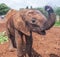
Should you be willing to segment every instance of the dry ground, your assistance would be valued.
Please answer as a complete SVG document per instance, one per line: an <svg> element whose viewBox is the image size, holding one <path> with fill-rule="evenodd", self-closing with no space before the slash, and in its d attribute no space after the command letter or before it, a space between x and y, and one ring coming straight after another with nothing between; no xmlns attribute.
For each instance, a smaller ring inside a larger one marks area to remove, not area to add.
<svg viewBox="0 0 60 57"><path fill-rule="evenodd" d="M42 36L43 35L38 35L37 33L33 33L33 53L34 57L60 57L60 27L55 27L51 28L50 30L48 30L46 35ZM9 52L8 49L9 42L2 44L0 44L0 57L17 57L17 55L16 51L12 52ZM0 24L0 31L4 31L5 29L5 24L6 23L2 22Z"/></svg>

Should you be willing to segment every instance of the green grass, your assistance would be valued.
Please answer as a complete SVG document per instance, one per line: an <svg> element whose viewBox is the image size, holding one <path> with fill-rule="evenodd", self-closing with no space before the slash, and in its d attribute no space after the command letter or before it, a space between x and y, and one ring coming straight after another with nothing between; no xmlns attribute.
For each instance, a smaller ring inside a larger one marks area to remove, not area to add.
<svg viewBox="0 0 60 57"><path fill-rule="evenodd" d="M2 44L6 42L8 42L8 38L5 34L5 32L0 32L0 44Z"/></svg>
<svg viewBox="0 0 60 57"><path fill-rule="evenodd" d="M60 22L58 21L56 21L55 26L56 26L60 27Z"/></svg>

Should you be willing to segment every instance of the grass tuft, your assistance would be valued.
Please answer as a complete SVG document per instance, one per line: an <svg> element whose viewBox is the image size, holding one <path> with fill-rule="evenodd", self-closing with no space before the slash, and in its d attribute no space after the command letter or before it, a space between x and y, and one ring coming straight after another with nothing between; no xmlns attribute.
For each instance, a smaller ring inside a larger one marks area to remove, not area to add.
<svg viewBox="0 0 60 57"><path fill-rule="evenodd" d="M55 26L56 26L60 27L60 21L56 21Z"/></svg>
<svg viewBox="0 0 60 57"><path fill-rule="evenodd" d="M0 32L0 44L2 44L6 42L8 42L8 38L5 34L5 30L4 32Z"/></svg>

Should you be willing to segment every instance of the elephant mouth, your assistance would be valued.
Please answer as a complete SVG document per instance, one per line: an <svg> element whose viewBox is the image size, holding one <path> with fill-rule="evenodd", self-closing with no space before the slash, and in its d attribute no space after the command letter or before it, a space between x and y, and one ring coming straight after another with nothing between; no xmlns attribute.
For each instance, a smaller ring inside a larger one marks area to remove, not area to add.
<svg viewBox="0 0 60 57"><path fill-rule="evenodd" d="M46 35L46 32L44 30L37 33L41 34L39 35Z"/></svg>
<svg viewBox="0 0 60 57"><path fill-rule="evenodd" d="M46 35L46 31L44 30L42 31L38 29L33 29L33 32L36 32L41 35Z"/></svg>
<svg viewBox="0 0 60 57"><path fill-rule="evenodd" d="M34 32L36 32L41 35L45 35L46 33L46 31L45 30L41 30L40 27L33 27L32 30Z"/></svg>
<svg viewBox="0 0 60 57"><path fill-rule="evenodd" d="M44 29L43 28L39 28L41 27L35 24L28 23L28 27L30 31L31 29L31 31L36 32L41 35L45 35L46 33Z"/></svg>

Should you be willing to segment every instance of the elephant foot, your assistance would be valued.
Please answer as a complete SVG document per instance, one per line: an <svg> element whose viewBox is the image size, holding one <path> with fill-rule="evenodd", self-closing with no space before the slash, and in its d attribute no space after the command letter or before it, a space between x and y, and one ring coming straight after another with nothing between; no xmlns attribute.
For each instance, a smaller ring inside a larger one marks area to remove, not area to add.
<svg viewBox="0 0 60 57"><path fill-rule="evenodd" d="M17 50L15 49L17 48L9 47L8 51L9 49L9 52L13 52Z"/></svg>
<svg viewBox="0 0 60 57"><path fill-rule="evenodd" d="M25 57L22 55L17 55L17 57Z"/></svg>

